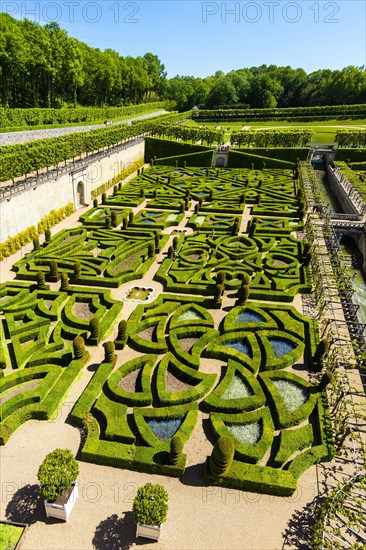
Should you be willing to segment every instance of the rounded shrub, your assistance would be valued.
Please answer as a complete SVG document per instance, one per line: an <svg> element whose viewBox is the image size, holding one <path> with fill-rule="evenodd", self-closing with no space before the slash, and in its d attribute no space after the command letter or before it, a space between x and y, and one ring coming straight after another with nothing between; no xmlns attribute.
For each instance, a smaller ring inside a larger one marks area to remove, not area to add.
<svg viewBox="0 0 366 550"><path fill-rule="evenodd" d="M113 195L116 195L118 191L118 188L116 184L113 189Z"/></svg>
<svg viewBox="0 0 366 550"><path fill-rule="evenodd" d="M119 323L118 327L117 340L123 342L125 346L125 344L127 339L127 321L125 320L121 320Z"/></svg>
<svg viewBox="0 0 366 550"><path fill-rule="evenodd" d="M313 371L314 369L317 373L318 372L322 369L324 358L328 351L330 346L330 342L327 338L323 338L319 343L316 349L315 353L313 357Z"/></svg>
<svg viewBox="0 0 366 550"><path fill-rule="evenodd" d="M110 229L112 225L112 220L110 216L106 216L105 219L105 227L108 229Z"/></svg>
<svg viewBox="0 0 366 550"><path fill-rule="evenodd" d="M105 204L106 202L107 197L106 193L102 193L102 204Z"/></svg>
<svg viewBox="0 0 366 550"><path fill-rule="evenodd" d="M38 470L37 476L40 483L40 489L42 494L49 502L53 502L59 498L63 490L70 489L72 485L76 480L79 473L78 464L70 449L61 449L57 448L46 456Z"/></svg>
<svg viewBox="0 0 366 550"><path fill-rule="evenodd" d="M75 262L73 267L74 271L74 277L76 278L80 277L81 271L81 263L77 261L78 262Z"/></svg>
<svg viewBox="0 0 366 550"><path fill-rule="evenodd" d="M246 286L250 284L251 278L247 273L243 273L242 276L241 282L241 286Z"/></svg>
<svg viewBox="0 0 366 550"><path fill-rule="evenodd" d="M235 451L235 447L234 443L233 438L226 436L221 436L216 442L211 455L209 459L209 470L213 475L218 476L225 474L231 466Z"/></svg>
<svg viewBox="0 0 366 550"><path fill-rule="evenodd" d="M61 283L60 290L63 291L67 291L69 288L68 272L62 272L61 275Z"/></svg>
<svg viewBox="0 0 366 550"><path fill-rule="evenodd" d="M57 278L58 276L58 266L57 261L53 259L54 260L50 260L50 273L52 278Z"/></svg>
<svg viewBox="0 0 366 550"><path fill-rule="evenodd" d="M51 239L51 231L50 229L46 229L44 235L45 233L45 241L47 244L50 243Z"/></svg>
<svg viewBox="0 0 366 550"><path fill-rule="evenodd" d="M153 258L155 255L155 249L154 244L150 242L149 244L148 242L148 256L149 258Z"/></svg>
<svg viewBox="0 0 366 550"><path fill-rule="evenodd" d="M127 229L128 225L128 219L126 216L124 219L123 217L122 224L122 229L125 230Z"/></svg>
<svg viewBox="0 0 366 550"><path fill-rule="evenodd" d="M175 434L172 438L170 444L170 452L169 456L171 464L173 465L177 465L182 455L184 444L182 438L179 434Z"/></svg>
<svg viewBox="0 0 366 550"><path fill-rule="evenodd" d="M104 361L108 363L112 363L114 361L115 353L115 346L114 342L110 341L106 342L103 345L105 352L105 357Z"/></svg>
<svg viewBox="0 0 366 550"><path fill-rule="evenodd" d="M173 253L174 251L173 246L169 246L167 256L168 254L168 258L172 258L173 257Z"/></svg>
<svg viewBox="0 0 366 550"><path fill-rule="evenodd" d="M243 285L238 289L237 298L237 305L245 305L247 301L249 294L249 286L247 285Z"/></svg>
<svg viewBox="0 0 366 550"><path fill-rule="evenodd" d="M220 297L223 295L224 291L224 285L220 283L217 283L215 286L215 296Z"/></svg>
<svg viewBox="0 0 366 550"><path fill-rule="evenodd" d="M176 235L173 239L172 245L173 243L173 249L175 250L177 249L179 240L177 236Z"/></svg>
<svg viewBox="0 0 366 550"><path fill-rule="evenodd" d="M219 271L216 276L216 283L219 284L223 284L225 282L226 278L226 273L223 271Z"/></svg>
<svg viewBox="0 0 366 550"><path fill-rule="evenodd" d="M318 386L319 390L322 391L324 390L329 383L331 383L333 376L332 372L328 371L326 371L322 376L322 377Z"/></svg>
<svg viewBox="0 0 366 550"><path fill-rule="evenodd" d="M134 213L131 211L128 216L128 221L129 223L133 223L134 217Z"/></svg>
<svg viewBox="0 0 366 550"><path fill-rule="evenodd" d="M168 494L163 486L156 484L148 483L139 488L133 502L133 511L135 522L146 525L152 525L159 526L166 521L168 510Z"/></svg>
<svg viewBox="0 0 366 550"><path fill-rule="evenodd" d="M200 204L196 203L194 209L194 213L197 214L199 213L199 205Z"/></svg>
<svg viewBox="0 0 366 550"><path fill-rule="evenodd" d="M114 209L111 213L111 224L113 228L117 227L117 213Z"/></svg>
<svg viewBox="0 0 366 550"><path fill-rule="evenodd" d="M36 251L40 250L40 244L38 236L34 236L32 240L33 244L33 249Z"/></svg>
<svg viewBox="0 0 366 550"><path fill-rule="evenodd" d="M41 290L45 290L47 288L45 282L45 276L43 272L42 271L38 271L36 275L37 287L37 288Z"/></svg>
<svg viewBox="0 0 366 550"><path fill-rule="evenodd" d="M85 344L84 340L82 336L76 336L73 341L73 345L74 355L75 359L82 359L84 355L85 351Z"/></svg>
<svg viewBox="0 0 366 550"><path fill-rule="evenodd" d="M89 322L89 329L91 333L91 338L96 340L99 338L100 330L100 326L98 318L94 317L92 317Z"/></svg>
<svg viewBox="0 0 366 550"><path fill-rule="evenodd" d="M97 208L98 204L98 200L96 197L93 201L93 207L96 208Z"/></svg>

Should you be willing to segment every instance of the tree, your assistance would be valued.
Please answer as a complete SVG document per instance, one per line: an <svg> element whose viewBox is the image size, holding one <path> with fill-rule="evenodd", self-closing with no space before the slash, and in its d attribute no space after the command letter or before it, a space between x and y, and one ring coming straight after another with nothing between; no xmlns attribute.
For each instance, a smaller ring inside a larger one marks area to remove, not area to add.
<svg viewBox="0 0 366 550"><path fill-rule="evenodd" d="M38 470L37 476L41 486L41 494L50 502L54 502L61 494L63 490L71 488L72 484L76 481L79 471L78 463L70 450L57 448L46 456Z"/></svg>
<svg viewBox="0 0 366 550"><path fill-rule="evenodd" d="M133 511L135 522L146 525L155 525L159 526L166 521L168 510L168 494L162 485L156 484L148 483L139 488L133 502Z"/></svg>

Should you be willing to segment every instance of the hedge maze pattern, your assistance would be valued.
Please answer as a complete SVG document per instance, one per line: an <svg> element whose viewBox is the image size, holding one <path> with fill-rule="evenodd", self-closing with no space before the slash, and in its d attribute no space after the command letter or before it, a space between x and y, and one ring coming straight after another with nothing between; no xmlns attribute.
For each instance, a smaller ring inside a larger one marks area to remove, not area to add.
<svg viewBox="0 0 366 550"><path fill-rule="evenodd" d="M296 366L309 366L319 339L316 323L302 316L290 303L298 293L310 292L311 283L307 269L307 252L302 239L302 199L292 172L284 170L219 169L153 166L124 185L116 185L111 196L104 195L79 220L78 226L47 237L42 245L35 239L34 250L13 265L17 280L0 285L1 344L0 349L0 443L5 444L10 435L28 418L50 419L95 348L108 340L103 361L71 412L71 420L88 434L80 452L83 460L175 476L184 475L187 456L171 449L172 436L179 435L185 446L195 430L202 430L202 422L208 422L210 444L229 436L235 445L234 459L229 461L222 475L211 473L208 460L205 470L205 482L282 495L292 494L302 472L312 464L330 458L333 452L325 394L296 373ZM147 304L137 305L128 319L124 315L120 285L143 278L155 266L154 279L163 285L163 292ZM248 282L249 301L235 306L240 288ZM87 351L76 351L74 338L82 336ZM232 302L216 317L213 312L221 308L224 298ZM162 260L155 265L157 253L162 253Z"/></svg>

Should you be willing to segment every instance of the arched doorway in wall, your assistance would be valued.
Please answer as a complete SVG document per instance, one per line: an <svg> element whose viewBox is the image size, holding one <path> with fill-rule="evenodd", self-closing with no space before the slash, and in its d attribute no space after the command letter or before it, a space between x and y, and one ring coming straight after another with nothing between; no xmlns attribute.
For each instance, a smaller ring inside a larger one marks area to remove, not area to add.
<svg viewBox="0 0 366 550"><path fill-rule="evenodd" d="M81 181L79 181L77 185L77 195L78 205L81 206L85 205L86 201L85 200L85 186L83 182Z"/></svg>
<svg viewBox="0 0 366 550"><path fill-rule="evenodd" d="M216 157L216 167L225 167L226 161L225 157L221 156L217 156L219 157Z"/></svg>

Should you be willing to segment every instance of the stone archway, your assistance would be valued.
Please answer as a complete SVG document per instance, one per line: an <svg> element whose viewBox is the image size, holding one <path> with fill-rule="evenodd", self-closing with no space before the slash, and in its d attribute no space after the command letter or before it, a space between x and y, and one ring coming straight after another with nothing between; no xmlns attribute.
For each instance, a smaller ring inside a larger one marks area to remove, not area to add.
<svg viewBox="0 0 366 550"><path fill-rule="evenodd" d="M86 202L85 199L85 186L83 182L81 181L79 181L77 185L77 190L76 188L77 194L78 207L79 206L84 206Z"/></svg>
<svg viewBox="0 0 366 550"><path fill-rule="evenodd" d="M224 156L218 156L216 159L216 167L225 167L226 165L226 160Z"/></svg>

